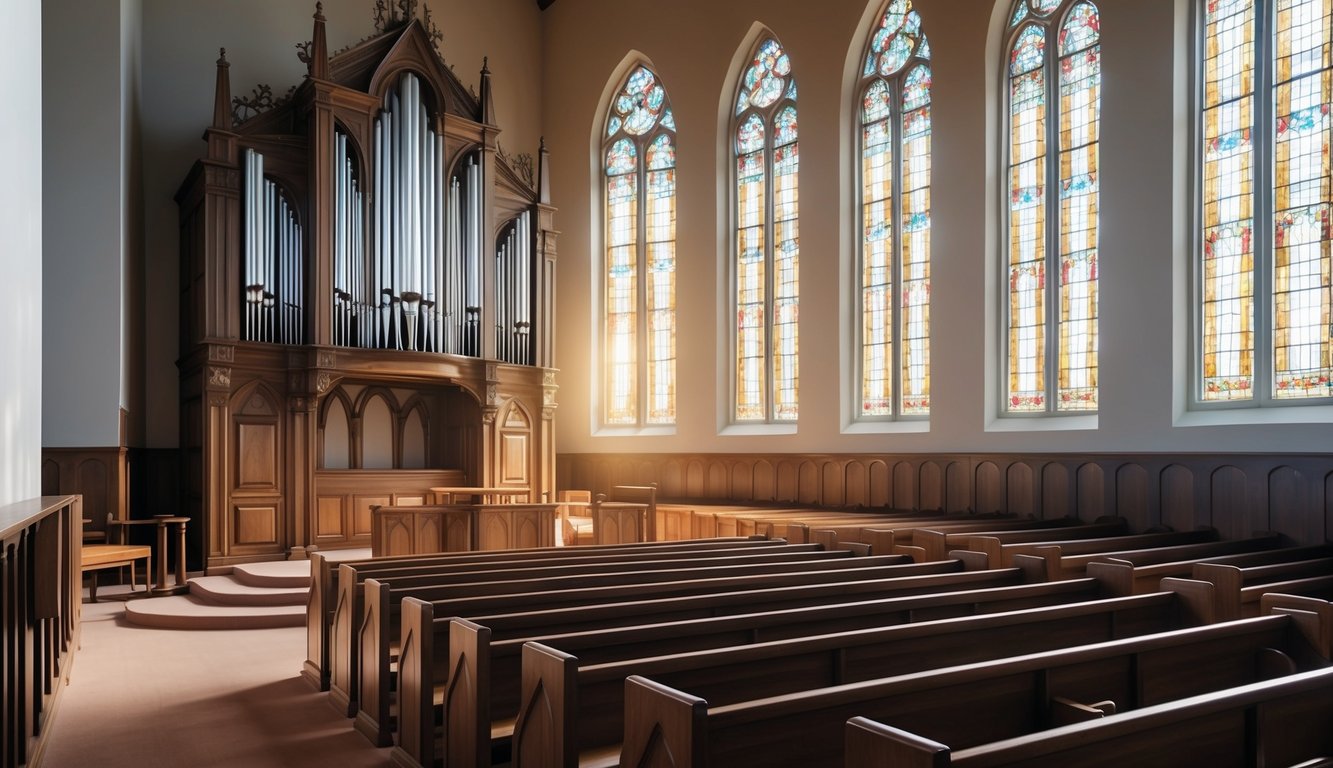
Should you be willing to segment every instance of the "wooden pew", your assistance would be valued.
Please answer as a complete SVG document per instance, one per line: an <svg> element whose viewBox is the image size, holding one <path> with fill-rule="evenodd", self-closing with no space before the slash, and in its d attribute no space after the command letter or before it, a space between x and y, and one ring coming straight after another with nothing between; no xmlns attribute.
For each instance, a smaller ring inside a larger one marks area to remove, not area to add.
<svg viewBox="0 0 1333 768"><path fill-rule="evenodd" d="M958 590L958 583L940 585L952 591L866 600L863 596L833 596L830 603L796 608L774 609L762 591L752 591L748 600L732 602L744 613L722 613L720 606L710 606L711 616L677 619L666 599L657 606L629 606L597 629L580 629L586 622L583 609L545 612L540 621L516 622L514 616L478 617L464 627L450 626L451 618L436 619L433 605L409 597L403 602L401 634L405 649L399 665L399 734L396 765L426 765L437 750L429 723L469 722L464 714L444 714L442 704L491 714L493 738L507 739L519 707L522 644L537 640L595 663L726 645L758 643L782 639L1091 600L1101 595L1101 586L1091 579L1055 583ZM450 744L450 755L490 753L490 742L474 742L471 748Z"/></svg>
<svg viewBox="0 0 1333 768"><path fill-rule="evenodd" d="M919 561L930 561L947 559L949 550L970 548L969 543L973 538L990 537L1002 543L1017 542L1044 542L1117 536L1127 533L1127 521L1122 518L1105 518L1091 524L1053 527L1049 528L1025 527L1007 530L1002 527L987 531L963 530L958 532L936 529L920 529L913 532L911 546L917 548L908 550L900 544L893 552L910 554ZM994 567L1009 567L1009 563L994 562Z"/></svg>
<svg viewBox="0 0 1333 768"><path fill-rule="evenodd" d="M593 540L599 544L622 543L636 541L656 541L657 522L656 483L644 486L614 485L608 493L599 493L594 497L590 512L593 519Z"/></svg>
<svg viewBox="0 0 1333 768"><path fill-rule="evenodd" d="M302 675L320 690L328 690L330 671L328 653L330 632L337 606L337 565L322 553L316 552L311 554L311 588L307 603L307 659L303 665ZM382 568L432 567L446 563L459 563L543 560L554 558L572 560L588 557L615 557L626 548L621 545L612 547L592 547L573 550L558 548L519 550L508 552L485 552L451 553L344 561L355 565L367 574ZM676 551L707 551L759 547L782 546L785 542L760 539L729 538L679 543L646 543L638 545L641 551L667 552Z"/></svg>
<svg viewBox="0 0 1333 768"><path fill-rule="evenodd" d="M712 707L707 700L637 675L626 680L623 765L653 765L669 749L675 766L764 765L840 766L843 760L843 725L850 717L865 716L929 739L965 748L1032 733L1080 718L1098 717L1112 705L1119 713L1328 664L1327 655L1311 660L1315 650L1290 617L1274 615L939 669Z"/></svg>
<svg viewBox="0 0 1333 768"><path fill-rule="evenodd" d="M1112 558L1124 558L1131 562L1152 559L1164 560L1191 557L1202 558L1207 556L1226 557L1242 554L1272 551L1281 545L1281 536L1276 533L1246 539L1162 546L1153 546L1120 550L1104 550L1074 554L1070 547L1059 545L1037 546L1030 549L1026 556L1033 556L1042 560L1047 580L1055 580L1084 577L1089 563Z"/></svg>
<svg viewBox="0 0 1333 768"><path fill-rule="evenodd" d="M523 650L523 698L514 730L513 749L520 765L553 765L539 755L578 755L578 763L595 762L603 755L618 753L625 726L623 719L625 678L636 674L707 699L712 707L939 667L992 660L1004 656L1050 650L1166 631L1198 623L1187 603L1171 593L1154 594L796 638L741 647L722 647L606 663L598 652L589 660L547 643L528 643ZM563 724L560 730L546 728L544 718ZM524 715L540 711L540 717Z"/></svg>
<svg viewBox="0 0 1333 768"><path fill-rule="evenodd" d="M1333 764L1333 728L1333 668L1324 668L1184 698L1125 713L953 751L946 744L860 716L848 720L845 732L846 768L996 768L1007 766L1061 765L1091 767L1132 765L1136 768L1175 768L1184 764L1204 766L1291 766L1295 768L1319 768Z"/></svg>
<svg viewBox="0 0 1333 768"><path fill-rule="evenodd" d="M621 595L643 597L700 594L713 590L770 584L777 585L807 583L812 577L857 578L885 578L961 569L961 563L945 564L945 569L926 570L920 565L903 564L904 557L886 556L780 562L771 564L633 571L605 574L487 581L415 588L394 588L391 584L368 578L364 586L364 616L355 634L346 638L346 644L333 646L330 695L336 709L355 712L356 728L381 747L391 742L390 706L394 648L400 646L398 634L402 599L411 596L427 601L512 596L530 593L544 595L549 607L583 604ZM355 580L344 573L349 590ZM341 634L340 625L334 628L335 637ZM343 680L351 680L345 688L339 683Z"/></svg>
<svg viewBox="0 0 1333 768"><path fill-rule="evenodd" d="M1087 567L1087 574L1107 582L1109 590L1115 594L1139 594L1158 590L1162 578L1191 578L1196 563L1207 562L1245 566L1333 556L1333 546L1281 547L1246 553L1184 559L1179 550L1221 546L1235 542L1221 542L1214 544L1190 545L1183 547L1168 547L1143 550L1138 553L1105 553L1091 557Z"/></svg>
<svg viewBox="0 0 1333 768"><path fill-rule="evenodd" d="M1242 567L1230 564L1202 563L1195 565L1192 575L1194 579L1208 582L1216 585L1217 615L1223 620L1259 615L1261 595L1269 592L1291 594L1323 593L1333 585L1333 558L1315 558L1306 560L1246 566Z"/></svg>
<svg viewBox="0 0 1333 768"><path fill-rule="evenodd" d="M1218 533L1214 528L1184 532L1160 532L1129 535L1108 535L1072 537L1066 540L1050 539L1044 531L1041 540L1025 540L990 535L969 537L964 548L986 554L989 563L994 567L1011 566L1015 555L1029 555L1041 557L1043 552L1052 552L1047 547L1057 547L1056 554L1061 557L1068 555L1096 554L1126 550L1194 544L1219 541Z"/></svg>
<svg viewBox="0 0 1333 768"><path fill-rule="evenodd" d="M814 508L807 506L777 507L752 507L712 508L697 510L695 518L695 535L699 537L722 535L739 535L737 531L748 531L755 535L768 524L798 524L804 528L801 518L815 518L832 519L831 516L849 516L858 515L871 524L893 525L901 522L905 524L943 522L949 518L941 512L898 512L878 514L849 512Z"/></svg>
<svg viewBox="0 0 1333 768"><path fill-rule="evenodd" d="M521 561L493 561L388 569L345 563L339 564L338 593L329 635L330 695L335 707L355 716L361 664L360 636L364 631L366 608L363 583L373 574L378 585L394 585L399 594L385 620L395 621L397 599L408 593L430 598L538 588L632 581L668 580L685 569L696 569L702 564L729 574L740 568L761 573L802 562L810 569L845 561L849 553L824 551L814 544L749 549L662 552L658 549L619 551L600 558L548 559ZM507 587L510 581L520 586Z"/></svg>
<svg viewBox="0 0 1333 768"><path fill-rule="evenodd" d="M952 517L920 525L911 520L882 525L819 525L802 538L828 544L829 540L839 542L850 540L868 544L874 554L909 554L919 561L925 561L923 548L913 546L913 538L918 530L940 533L966 533L1024 531L1035 531L1058 528L1067 529L1082 524L1075 518L1056 518L1047 520L1031 518L985 518L969 515ZM772 530L789 531L775 525ZM825 532L832 533L831 540Z"/></svg>

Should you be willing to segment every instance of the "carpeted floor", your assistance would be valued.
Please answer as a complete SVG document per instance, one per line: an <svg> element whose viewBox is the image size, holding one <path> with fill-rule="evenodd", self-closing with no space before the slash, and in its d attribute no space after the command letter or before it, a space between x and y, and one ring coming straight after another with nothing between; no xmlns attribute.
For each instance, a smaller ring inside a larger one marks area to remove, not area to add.
<svg viewBox="0 0 1333 768"><path fill-rule="evenodd" d="M306 766L385 766L390 749L377 749L353 729L351 720L340 716L321 694L298 676L305 654L305 627L250 630L210 631L157 630L132 626L123 621L124 603L113 599L83 606L82 643L74 658L73 677L58 706L42 764L44 768L244 767L251 768Z"/></svg>

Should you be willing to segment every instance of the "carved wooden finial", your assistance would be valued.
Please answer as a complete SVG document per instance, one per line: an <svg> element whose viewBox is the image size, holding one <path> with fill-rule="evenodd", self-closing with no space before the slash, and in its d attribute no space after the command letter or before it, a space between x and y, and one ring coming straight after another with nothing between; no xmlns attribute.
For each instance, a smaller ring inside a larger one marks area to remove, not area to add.
<svg viewBox="0 0 1333 768"><path fill-rule="evenodd" d="M325 30L325 18L322 12L322 2L317 2L314 17L314 26L310 48L308 52L307 70L310 77L318 79L328 79L329 75L328 66L328 54Z"/></svg>
<svg viewBox="0 0 1333 768"><path fill-rule="evenodd" d="M221 48L219 58L216 63L217 67L215 87L215 101L212 127L221 130L230 131L232 127L231 101L229 75L229 64L226 59L226 48Z"/></svg>
<svg viewBox="0 0 1333 768"><path fill-rule="evenodd" d="M491 90L491 73L488 67L488 57L483 57L483 66L480 73L480 86L479 103L480 121L487 125L495 125L494 107Z"/></svg>
<svg viewBox="0 0 1333 768"><path fill-rule="evenodd" d="M549 153L543 134L540 138L539 145L537 176L538 203L549 205L551 197L550 192L550 180Z"/></svg>

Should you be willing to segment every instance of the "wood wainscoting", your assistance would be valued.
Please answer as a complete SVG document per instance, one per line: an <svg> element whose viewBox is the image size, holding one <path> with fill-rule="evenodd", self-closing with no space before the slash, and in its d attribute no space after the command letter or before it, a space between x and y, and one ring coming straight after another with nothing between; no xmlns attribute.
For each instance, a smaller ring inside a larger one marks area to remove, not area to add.
<svg viewBox="0 0 1333 768"><path fill-rule="evenodd" d="M1103 515L1124 516L1135 531L1163 525L1182 531L1210 525L1227 538L1239 538L1260 530L1278 531L1300 544L1319 544L1333 535L1333 454L560 454L557 459L557 488L604 491L613 486L657 483L659 501L716 501L793 503L826 506L1011 513L1046 518L1072 516L1089 521Z"/></svg>
<svg viewBox="0 0 1333 768"><path fill-rule="evenodd" d="M383 506L422 506L430 500L430 487L458 485L464 481L463 471L455 469L430 470L320 470L315 473L314 482L316 502L308 523L312 543L323 549L372 545L372 508Z"/></svg>
<svg viewBox="0 0 1333 768"><path fill-rule="evenodd" d="M129 519L130 482L129 449L122 447L56 448L44 447L42 451L41 492L44 496L82 495L82 514L88 521L84 531L105 536L108 516L120 519Z"/></svg>

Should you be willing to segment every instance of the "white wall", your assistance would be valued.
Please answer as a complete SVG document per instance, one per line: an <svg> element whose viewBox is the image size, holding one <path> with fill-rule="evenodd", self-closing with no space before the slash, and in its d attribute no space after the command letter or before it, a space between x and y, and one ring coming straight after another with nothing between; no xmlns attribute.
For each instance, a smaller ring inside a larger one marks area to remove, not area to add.
<svg viewBox="0 0 1333 768"><path fill-rule="evenodd" d="M43 10L44 49L42 82L44 207L43 227L45 288L43 372L44 376L43 443L50 447L103 447L120 445L120 410L125 389L125 237L122 97L121 3L91 3L75 15L59 3L45 3Z"/></svg>
<svg viewBox="0 0 1333 768"><path fill-rule="evenodd" d="M0 83L6 96L6 108L0 111L0 145L7 148L5 183L0 186L0 273L5 276L6 301L0 302L0 506L40 494L39 468L41 443L42 363L42 110L41 85L42 20L40 0L14 0L6 5L7 44L0 47Z"/></svg>
<svg viewBox="0 0 1333 768"><path fill-rule="evenodd" d="M1253 414L1198 415L1184 412L1185 281L1188 256L1186 72L1176 42L1189 39L1187 0L1101 0L1103 46L1100 414L1090 429L1048 429L1071 421L996 419L997 345L998 206L996 89L1000 81L998 38L1010 0L914 0L933 48L934 106L932 377L933 412L927 432L891 428L856 434L844 429L851 359L841 338L850 317L841 309L856 243L850 166L855 132L848 105L851 80L876 11L863 0L826 0L816 3L680 0L669 5L605 0L562 0L544 13L544 116L560 240L558 342L560 452L1187 451L1329 451L1328 409L1285 409L1267 418L1308 423L1247 424ZM671 97L678 126L678 425L673 435L597 436L591 394L599 364L593 355L596 242L599 178L590 150L594 127L603 124L599 104L613 70L632 49L650 58ZM718 128L735 90L728 73L737 49L756 20L768 26L787 47L799 86L801 173L800 421L795 435L719 435L728 315L720 252L728 241L721 184L729 162Z"/></svg>
<svg viewBox="0 0 1333 768"><path fill-rule="evenodd" d="M178 283L178 210L173 197L192 164L206 149L199 137L211 122L217 49L226 47L233 96L247 96L256 84L269 83L277 96L301 81L306 69L297 59L294 44L311 38L314 3L266 0L143 0L143 66L141 123L143 150L143 185L146 246L145 312L146 398L156 406L147 415L147 447L170 447L178 444ZM444 35L442 50L463 84L477 88L483 56L488 56L501 144L508 153L536 153L540 134L540 14L534 0L436 0L427 3ZM329 49L332 53L373 33L371 0L328 0L323 3Z"/></svg>

